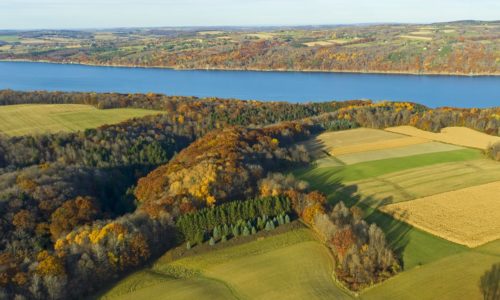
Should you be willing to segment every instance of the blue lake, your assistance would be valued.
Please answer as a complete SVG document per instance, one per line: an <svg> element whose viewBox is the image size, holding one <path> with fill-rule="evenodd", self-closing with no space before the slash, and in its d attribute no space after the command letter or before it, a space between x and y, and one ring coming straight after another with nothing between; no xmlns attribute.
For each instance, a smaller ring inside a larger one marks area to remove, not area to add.
<svg viewBox="0 0 500 300"><path fill-rule="evenodd" d="M176 95L264 100L276 100L294 102L359 99L410 101L421 103L431 107L444 106L467 107L483 107L500 106L500 76L475 77L371 74L283 72L226 71L189 70L183 71L163 69L100 67L66 64L33 63L27 62L0 62L0 89L31 90L90 91L103 92L140 93L152 92Z"/></svg>

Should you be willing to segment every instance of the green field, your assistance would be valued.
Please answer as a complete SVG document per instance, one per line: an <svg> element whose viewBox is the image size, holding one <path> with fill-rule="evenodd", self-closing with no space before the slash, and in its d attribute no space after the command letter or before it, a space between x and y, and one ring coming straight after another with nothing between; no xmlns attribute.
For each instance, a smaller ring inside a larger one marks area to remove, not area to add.
<svg viewBox="0 0 500 300"><path fill-rule="evenodd" d="M156 262L153 267L131 275L119 283L102 296L103 299L262 299L345 299L350 297L332 281L333 261L327 249L317 241L311 231L305 228L299 228L274 236L258 239L245 244L211 251L204 254L188 257L171 262L167 255ZM181 279L177 279L171 275L173 270L188 270L196 275Z"/></svg>
<svg viewBox="0 0 500 300"><path fill-rule="evenodd" d="M315 186L319 182L326 180L331 181L338 181L347 182L371 178L395 172L402 171L414 168L439 164L447 162L452 162L465 161L482 158L482 151L471 149L457 150L433 153L414 155L410 156L371 161L354 164L346 166L330 167L323 167L323 163L327 164L327 160L321 159L322 163L315 166L299 170L294 173L300 177L303 176L312 177L311 184Z"/></svg>
<svg viewBox="0 0 500 300"><path fill-rule="evenodd" d="M387 281L369 290L365 291L362 295L361 299L447 299L451 300L458 299L483 299L478 286L479 279L485 271L489 269L492 264L500 262L500 241L496 241L475 249L464 251L406 271Z"/></svg>
<svg viewBox="0 0 500 300"><path fill-rule="evenodd" d="M435 142L428 142L430 143L425 143L393 148L378 150L356 153L345 154L341 155L337 155L336 158L346 164L354 164L364 162L392 158L404 157L423 154L451 151L463 149L463 148L458 146Z"/></svg>
<svg viewBox="0 0 500 300"><path fill-rule="evenodd" d="M136 117L142 117L148 115L158 114L162 112L152 110L124 108L122 109L98 109L92 106L87 105L69 104L50 104L36 105L29 104L25 105L16 105L0 106L0 132L12 136L43 133L68 132L83 130L89 128L95 128L105 124L115 124Z"/></svg>

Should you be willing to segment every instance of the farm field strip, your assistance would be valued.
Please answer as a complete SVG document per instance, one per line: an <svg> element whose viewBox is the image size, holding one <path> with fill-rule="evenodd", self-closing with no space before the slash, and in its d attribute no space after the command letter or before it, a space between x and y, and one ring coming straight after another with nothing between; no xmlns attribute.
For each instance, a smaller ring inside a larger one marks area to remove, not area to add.
<svg viewBox="0 0 500 300"><path fill-rule="evenodd" d="M437 165L449 162L455 162L475 160L482 158L482 154L479 150L469 149L457 150L416 155L364 162L345 166L333 167L323 167L319 165L307 168L297 170L295 174L300 176L307 175L310 179L312 187L318 182L327 181L336 181L347 182L363 180L388 174L411 169L433 165Z"/></svg>
<svg viewBox="0 0 500 300"><path fill-rule="evenodd" d="M345 183L346 186L355 187L358 195L363 195L370 198L375 201L388 201L394 203L432 195L483 184L500 180L500 163L484 159L462 162L455 162L425 167L417 168L385 175L376 178L372 178L359 181Z"/></svg>
<svg viewBox="0 0 500 300"><path fill-rule="evenodd" d="M429 140L423 138L415 137L401 137L403 138L392 139L385 141L381 141L351 145L340 147L333 147L329 152L333 155L338 156L348 154L360 153L378 150L388 149L401 147L414 145L421 144L429 142Z"/></svg>
<svg viewBox="0 0 500 300"><path fill-rule="evenodd" d="M334 148L351 146L368 143L386 141L396 139L406 138L407 135L389 132L389 131L367 128L358 128L356 129L337 131L325 132L315 137L314 141L315 140L319 141L324 144L327 150Z"/></svg>
<svg viewBox="0 0 500 300"><path fill-rule="evenodd" d="M386 148L381 147L380 150L375 150L363 152L356 152L340 155L336 155L336 158L348 165L368 161L379 160L391 158L403 157L422 154L451 151L463 149L462 147L453 145L445 144L437 142L428 142L406 145L408 146L401 146L393 147L389 144L393 141L389 141ZM406 140L404 139L397 139L395 141Z"/></svg>
<svg viewBox="0 0 500 300"><path fill-rule="evenodd" d="M464 127L451 127L443 128L440 133L435 133L426 131L410 126L400 126L387 128L385 130L389 132L403 134L410 136L423 138L431 140L480 149L486 149L488 145L500 141L500 137L490 135Z"/></svg>
<svg viewBox="0 0 500 300"><path fill-rule="evenodd" d="M30 104L24 105L16 105L0 106L0 132L4 134L13 136L29 134L46 133L53 133L62 131L69 132L98 127L107 124L115 124L132 118L150 115L160 114L160 111L141 109L120 108L116 109L98 109L90 105L68 104L48 104L36 105Z"/></svg>
<svg viewBox="0 0 500 300"><path fill-rule="evenodd" d="M500 181L490 183L471 187L426 197L406 202L383 206L381 210L416 227L451 241L471 247L475 247L500 238L500 218L497 216L500 211Z"/></svg>

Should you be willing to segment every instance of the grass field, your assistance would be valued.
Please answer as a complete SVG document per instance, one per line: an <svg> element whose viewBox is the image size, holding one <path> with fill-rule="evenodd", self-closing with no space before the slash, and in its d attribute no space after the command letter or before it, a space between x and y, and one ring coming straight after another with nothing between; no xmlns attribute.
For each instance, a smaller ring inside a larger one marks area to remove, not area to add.
<svg viewBox="0 0 500 300"><path fill-rule="evenodd" d="M394 172L402 171L419 167L427 166L449 162L455 162L472 160L484 157L479 150L469 149L432 153L423 154L379 160L363 162L346 166L332 167L324 167L320 164L316 164L316 166L298 170L295 173L300 176L308 174L308 177L313 178L312 184L326 180L348 182L371 178Z"/></svg>
<svg viewBox="0 0 500 300"><path fill-rule="evenodd" d="M469 147L481 149L486 149L488 145L500 141L500 137L488 135L487 134L463 127L451 127L443 128L440 133L435 133L426 131L410 126L401 126L397 127L386 128L386 131L403 134L410 136L423 138L431 140Z"/></svg>
<svg viewBox="0 0 500 300"><path fill-rule="evenodd" d="M487 184L474 186L467 188L439 194L410 201L384 206L380 209L385 212L412 225L413 226L427 231L451 241L471 247L475 247L500 238L500 202L499 198L500 192L500 180Z"/></svg>
<svg viewBox="0 0 500 300"><path fill-rule="evenodd" d="M104 295L102 299L265 299L345 299L350 298L332 280L333 263L327 249L315 239L314 235L307 229L302 228L289 231L275 236L263 238L241 245L211 251L204 254L188 257L171 262L168 256L159 259L152 268L133 274L119 283ZM191 270L199 274L188 278L178 279L168 275L171 268L178 269Z"/></svg>
<svg viewBox="0 0 500 300"><path fill-rule="evenodd" d="M112 109L100 110L92 106L86 105L67 104L33 105L18 105L0 106L0 132L12 136L42 133L52 133L64 131L68 132L82 130L89 128L95 128L105 124L112 124L121 122L131 118L161 113L159 111L139 109Z"/></svg>
<svg viewBox="0 0 500 300"><path fill-rule="evenodd" d="M424 143L421 143L398 147L393 147L383 148L379 150L375 150L363 152L358 152L340 155L336 155L336 158L346 164L353 164L368 161L410 156L424 154L457 150L463 149L462 147L458 146L434 142L428 142ZM403 140L405 139L397 139L397 141ZM393 141L389 141L390 144Z"/></svg>
<svg viewBox="0 0 500 300"><path fill-rule="evenodd" d="M484 254L479 251L468 251L449 256L433 262L404 272L378 286L366 291L362 295L361 299L413 299L417 300L426 299L437 299L444 300L467 299L471 300L478 299L483 299L478 286L479 280L486 270L490 269L493 264L500 262L500 247L497 246L497 255Z"/></svg>

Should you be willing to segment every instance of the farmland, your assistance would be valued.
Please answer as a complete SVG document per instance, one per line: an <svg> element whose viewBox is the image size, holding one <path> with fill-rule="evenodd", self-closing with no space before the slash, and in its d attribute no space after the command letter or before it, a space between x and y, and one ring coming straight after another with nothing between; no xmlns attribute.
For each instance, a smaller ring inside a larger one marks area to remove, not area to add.
<svg viewBox="0 0 500 300"><path fill-rule="evenodd" d="M171 262L167 254L158 260L151 269L141 271L131 275L103 295L102 299L136 299L141 298L160 299L157 295L163 292L169 291L169 299L191 299L196 296L205 298L218 299L263 299L279 297L289 299L328 299L332 297L349 299L348 295L332 281L332 262L327 249L319 243L308 229L298 228L287 232L264 238L260 238L244 244L211 251L201 254L190 256ZM171 269L180 270L190 270L195 275L180 280L166 274L171 274ZM175 288L174 293L170 293L170 288Z"/></svg>
<svg viewBox="0 0 500 300"><path fill-rule="evenodd" d="M441 299L456 299L465 295L468 299L480 299L481 295L477 283L479 277L494 263L500 261L499 251L500 243L492 237L482 241L482 245L472 249L451 241L449 237L438 234L424 226L411 226L414 222L394 217L381 211L400 205L419 206L417 201L424 201L426 196L435 197L456 193L463 198L454 197L445 203L455 205L457 211L464 209L480 216L480 209L491 208L490 219L484 219L481 224L495 222L496 206L494 195L498 192L489 186L497 186L500 179L500 164L484 158L481 151L427 140L409 145L402 145L397 143L406 140L407 136L380 130L362 129L326 133L303 144L311 150L317 160L311 167L299 169L293 172L297 177L308 181L312 187L325 193L331 203L342 200L350 205L356 205L363 210L369 222L375 222L385 231L389 242L402 259L404 271L393 278L361 292L358 299L433 299L439 289ZM223 299L262 299L279 297L285 299L353 299L353 295L345 292L332 279L331 259L328 252L308 229L302 228L239 245L217 248L208 252L203 251L175 260L167 253L149 268L130 275L105 293L103 299L130 299L145 298L158 299L155 295L169 291L171 299L186 299L202 296ZM470 201L467 192L478 195L478 189L491 194L484 206L476 200ZM455 214L451 209L447 216L453 229L463 219L449 216ZM172 277L172 270L182 270L182 274L193 274L182 278ZM354 149L337 156L333 155L339 147ZM356 145L378 145L365 151L357 150ZM364 156L361 162L349 161L348 155ZM430 209L436 215L435 219L439 224L442 209ZM422 289L422 284L429 288Z"/></svg>
<svg viewBox="0 0 500 300"><path fill-rule="evenodd" d="M479 148L484 147L485 135L472 131L465 141L457 132L468 134L468 130L446 128L441 135L451 132L453 137L443 138L434 134L413 136L430 140L444 140L450 144L435 142L398 147L390 147L405 137L385 134L404 133L398 130L391 132L368 129L328 133L316 137L309 141L313 149L312 155L319 159L310 168L295 170L294 175L310 182L314 188L326 193L330 202L342 200L350 205L356 205L364 210L368 220L382 227L394 249L401 254L405 271L391 279L363 292L361 299L434 299L439 289L439 299L480 299L481 295L477 283L481 275L494 263L500 261L500 245L497 226L498 214L498 184L500 180L500 163L483 158L480 151L460 147L471 144ZM375 145L380 149L385 144L387 149L358 151L356 145ZM329 156L318 148L334 154L341 146L353 153ZM414 155L419 147L434 148L435 152ZM405 215L395 219L381 211L392 212L397 211ZM459 244L477 247L471 249ZM356 155L360 162L353 161Z"/></svg>
<svg viewBox="0 0 500 300"><path fill-rule="evenodd" d="M499 48L497 42L500 26L498 22L455 22L428 25L390 24L355 26L342 26L243 28L238 27L208 28L147 28L86 31L22 31L0 36L0 59L81 63L82 64L155 67L166 67L179 69L262 70L296 71L357 72L451 74L500 74Z"/></svg>
<svg viewBox="0 0 500 300"><path fill-rule="evenodd" d="M41 133L72 132L82 130L89 128L95 128L105 124L112 124L121 122L136 117L142 117L148 115L158 114L158 111L151 110L124 108L126 109L111 109L101 110L89 105L66 104L58 105L47 104L39 105L33 105L20 105L0 106L0 132L7 135L14 136Z"/></svg>
<svg viewBox="0 0 500 300"><path fill-rule="evenodd" d="M500 137L496 136L493 136L478 132L468 128L462 127L454 127L444 128L440 133L435 133L426 131L409 126L401 126L388 128L386 130L394 133L398 133L421 138L452 144L475 148L482 149L486 149L488 145L500 141Z"/></svg>
<svg viewBox="0 0 500 300"><path fill-rule="evenodd" d="M402 203L394 204L382 207L383 211L392 215L412 225L454 242L471 247L475 247L500 238L500 220L498 213L500 210L500 201L498 201L498 195L500 195L500 180L489 184L480 185L445 193L439 194Z"/></svg>

